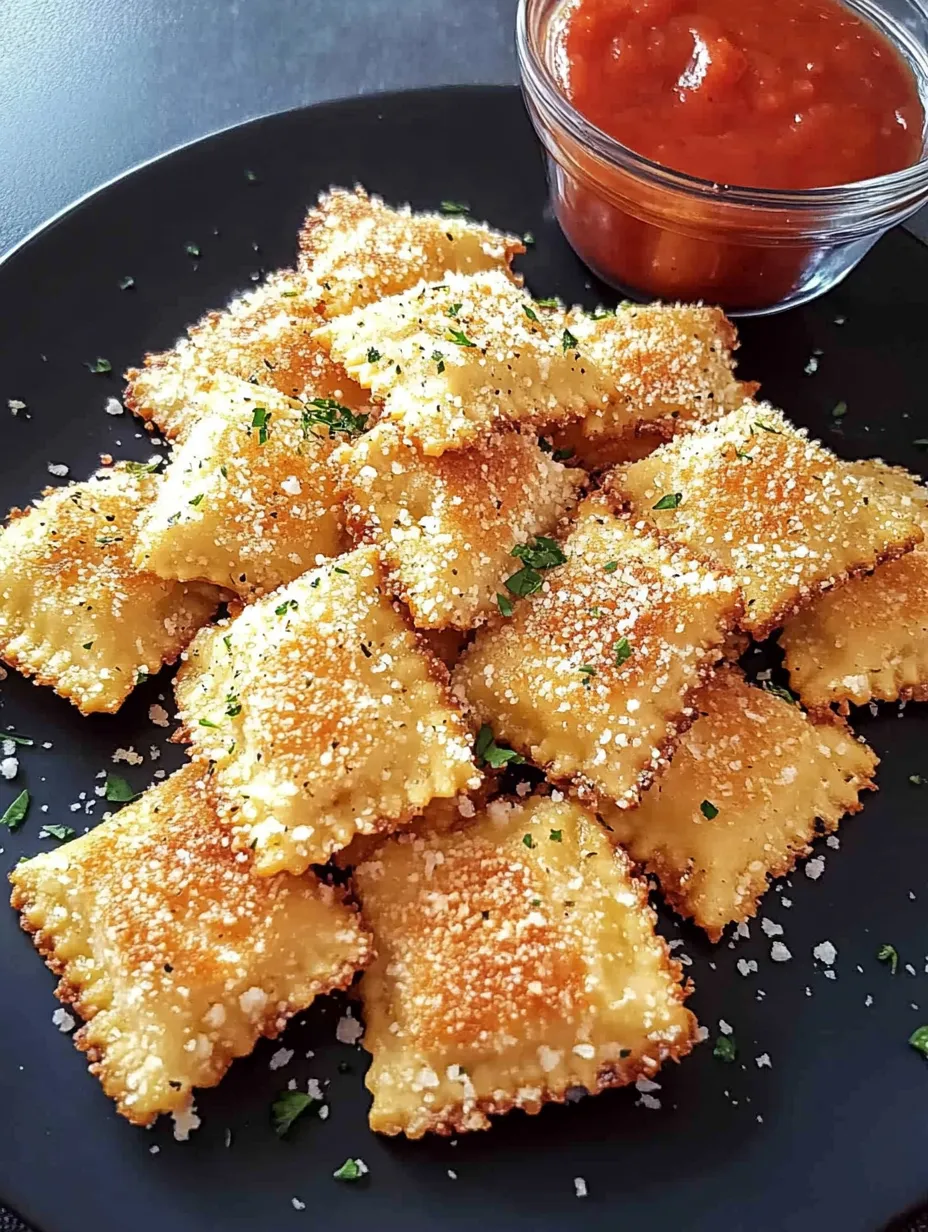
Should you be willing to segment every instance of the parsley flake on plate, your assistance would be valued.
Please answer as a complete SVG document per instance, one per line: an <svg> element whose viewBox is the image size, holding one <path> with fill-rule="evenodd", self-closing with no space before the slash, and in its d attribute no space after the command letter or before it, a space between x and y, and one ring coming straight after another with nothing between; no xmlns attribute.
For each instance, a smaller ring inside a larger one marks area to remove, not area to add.
<svg viewBox="0 0 928 1232"><path fill-rule="evenodd" d="M76 837L76 831L70 826L59 824L46 824L40 830L38 834L38 838L52 838L63 843L71 840Z"/></svg>
<svg viewBox="0 0 928 1232"><path fill-rule="evenodd" d="M31 797L27 790L23 790L12 802L0 817L0 827L5 827L11 831L15 831L23 824L29 809Z"/></svg>
<svg viewBox="0 0 928 1232"><path fill-rule="evenodd" d="M924 1025L915 1029L909 1037L908 1043L928 1059L928 1025Z"/></svg>
<svg viewBox="0 0 928 1232"><path fill-rule="evenodd" d="M317 1102L308 1093L287 1090L281 1093L271 1106L271 1119L274 1130L278 1137L284 1137L298 1117Z"/></svg>
<svg viewBox="0 0 928 1232"><path fill-rule="evenodd" d="M108 374L112 372L112 365L110 361L104 357L99 357L91 362L87 362L85 365L92 374Z"/></svg>
<svg viewBox="0 0 928 1232"><path fill-rule="evenodd" d="M368 1168L360 1158L355 1159L349 1158L337 1169L333 1173L333 1177L340 1180L355 1181L359 1179L368 1172Z"/></svg>
<svg viewBox="0 0 928 1232"><path fill-rule="evenodd" d="M734 1040L731 1035L723 1035L718 1037L713 1048L713 1056L718 1059L726 1063L732 1063L736 1060L737 1054L737 1048Z"/></svg>
<svg viewBox="0 0 928 1232"><path fill-rule="evenodd" d="M878 961L889 964L892 976L896 974L899 960L897 951L893 945L885 944L878 949L876 956Z"/></svg>
<svg viewBox="0 0 928 1232"><path fill-rule="evenodd" d="M470 208L467 203L450 200L443 200L441 203L441 212L450 215L464 215L469 213Z"/></svg>
<svg viewBox="0 0 928 1232"><path fill-rule="evenodd" d="M114 774L107 773L105 781L104 794L106 801L113 803L129 803L138 798L141 793L136 793L126 779Z"/></svg>

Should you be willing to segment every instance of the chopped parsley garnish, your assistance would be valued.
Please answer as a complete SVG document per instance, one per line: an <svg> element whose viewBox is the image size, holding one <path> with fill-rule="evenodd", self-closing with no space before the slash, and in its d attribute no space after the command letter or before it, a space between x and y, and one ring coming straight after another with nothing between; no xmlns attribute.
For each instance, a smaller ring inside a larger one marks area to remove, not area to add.
<svg viewBox="0 0 928 1232"><path fill-rule="evenodd" d="M151 474L157 472L165 459L159 457L151 459L149 462L127 461L124 465L126 472L134 475Z"/></svg>
<svg viewBox="0 0 928 1232"><path fill-rule="evenodd" d="M337 574L348 576L349 575L349 571L341 567L335 566L332 571Z"/></svg>
<svg viewBox="0 0 928 1232"><path fill-rule="evenodd" d="M474 348L476 345L463 331L449 327L449 340L462 347Z"/></svg>
<svg viewBox="0 0 928 1232"><path fill-rule="evenodd" d="M515 764L521 764L525 761L515 750L498 744L494 738L492 728L487 723L480 728L474 747L474 754L479 764L484 763L495 769L499 769L510 763Z"/></svg>
<svg viewBox="0 0 928 1232"><path fill-rule="evenodd" d="M534 303L538 306L545 308L555 308L559 307L560 301L555 297L548 297L550 298L536 299Z"/></svg>
<svg viewBox="0 0 928 1232"><path fill-rule="evenodd" d="M381 358L381 353L374 347L369 347L367 354L367 362L371 364L377 363Z"/></svg>
<svg viewBox="0 0 928 1232"><path fill-rule="evenodd" d="M632 656L632 648L627 637L623 637L615 643L614 648L615 662L616 666L621 666Z"/></svg>
<svg viewBox="0 0 928 1232"><path fill-rule="evenodd" d="M87 362L85 366L88 368L91 373L98 374L108 374L112 372L112 365L110 361L103 357L99 357L92 362Z"/></svg>
<svg viewBox="0 0 928 1232"><path fill-rule="evenodd" d="M727 1063L732 1063L736 1060L737 1054L737 1048L732 1035L722 1035L717 1038L713 1050L713 1057Z"/></svg>
<svg viewBox="0 0 928 1232"><path fill-rule="evenodd" d="M842 418L846 415L848 410L847 403L842 400L837 403L833 408L831 413L833 418L837 420Z"/></svg>
<svg viewBox="0 0 928 1232"><path fill-rule="evenodd" d="M92 648L93 644L93 640L82 644L82 649L88 650Z"/></svg>
<svg viewBox="0 0 928 1232"><path fill-rule="evenodd" d="M184 250L189 257L198 258L201 256L201 248L195 243L191 242L187 242L184 247Z"/></svg>
<svg viewBox="0 0 928 1232"><path fill-rule="evenodd" d="M296 610L298 607L298 600L290 598L275 608L275 614L279 616L284 615L289 610Z"/></svg>
<svg viewBox="0 0 928 1232"><path fill-rule="evenodd" d="M272 414L265 407L255 407L251 426L258 428L258 439L259 445L265 444L268 438L268 425Z"/></svg>
<svg viewBox="0 0 928 1232"><path fill-rule="evenodd" d="M305 1092L287 1090L281 1093L271 1106L271 1118L274 1131L279 1138L285 1136L297 1118L313 1105L317 1101Z"/></svg>
<svg viewBox="0 0 928 1232"><path fill-rule="evenodd" d="M583 664L578 667L578 671L587 675L591 676L596 674L596 668L591 665Z"/></svg>
<svg viewBox="0 0 928 1232"><path fill-rule="evenodd" d="M448 308L445 315L451 318L453 318L457 316L462 306L462 302L453 302Z"/></svg>
<svg viewBox="0 0 928 1232"><path fill-rule="evenodd" d="M97 535L96 541L99 546L109 546L123 541L123 536L118 534L108 534L104 532Z"/></svg>
<svg viewBox="0 0 928 1232"><path fill-rule="evenodd" d="M445 371L444 354L436 349L432 353L431 358L436 363L438 375Z"/></svg>
<svg viewBox="0 0 928 1232"><path fill-rule="evenodd" d="M204 718L200 718L198 721L198 725L202 727L214 729L218 728L219 725L211 720Z"/></svg>
<svg viewBox="0 0 928 1232"><path fill-rule="evenodd" d="M530 231L524 232L522 237L523 241L526 245L530 246L535 244L535 239L534 234Z"/></svg>
<svg viewBox="0 0 928 1232"><path fill-rule="evenodd" d="M577 349L579 344L577 339L569 330L565 328L562 335L562 349L564 353L571 349Z"/></svg>
<svg viewBox="0 0 928 1232"><path fill-rule="evenodd" d="M340 1180L351 1181L359 1180L363 1176L367 1170L359 1159L354 1159L348 1158L338 1169L333 1172L333 1177Z"/></svg>
<svg viewBox="0 0 928 1232"><path fill-rule="evenodd" d="M504 617L511 617L514 611L514 607L510 599L501 593L497 593L496 597L499 610Z"/></svg>
<svg viewBox="0 0 928 1232"><path fill-rule="evenodd" d="M149 673L147 669L143 667L136 670L135 685L137 686L143 683L148 679Z"/></svg>
<svg viewBox="0 0 928 1232"><path fill-rule="evenodd" d="M443 200L441 203L441 212L450 215L464 215L468 213L470 208L467 203L451 201L452 200Z"/></svg>
<svg viewBox="0 0 928 1232"><path fill-rule="evenodd" d="M909 783L916 786L923 786L926 780L921 774L910 774L908 778Z"/></svg>
<svg viewBox="0 0 928 1232"><path fill-rule="evenodd" d="M892 976L896 974L899 960L897 950L892 945L884 944L878 949L876 957L879 962L889 963Z"/></svg>
<svg viewBox="0 0 928 1232"><path fill-rule="evenodd" d="M763 681L761 687L766 691L793 705L798 705L799 699L786 687L767 681Z"/></svg>
<svg viewBox="0 0 928 1232"><path fill-rule="evenodd" d="M753 458L751 454L737 447L736 446L735 453L737 458L744 460L753 461Z"/></svg>
<svg viewBox="0 0 928 1232"><path fill-rule="evenodd" d="M518 545L512 549L510 555L521 560L530 567L536 569L548 569L566 563L567 558L557 541L543 536L537 536L530 542Z"/></svg>
<svg viewBox="0 0 928 1232"><path fill-rule="evenodd" d="M231 718L237 717L242 712L242 706L238 697L233 694L229 694L226 699L226 707L225 714Z"/></svg>
<svg viewBox="0 0 928 1232"><path fill-rule="evenodd" d="M201 493L194 497L189 500L188 504L194 507L198 507L201 503L203 499L204 494Z"/></svg>
<svg viewBox="0 0 928 1232"><path fill-rule="evenodd" d="M226 648L227 652L231 653L231 635L227 634L222 636L222 640Z"/></svg>
<svg viewBox="0 0 928 1232"><path fill-rule="evenodd" d="M909 1044L928 1059L928 1026L924 1025L915 1029L910 1036L908 1040Z"/></svg>
<svg viewBox="0 0 928 1232"><path fill-rule="evenodd" d="M682 493L676 492L672 493L668 493L661 497L658 502L651 507L655 510L670 510L678 508L682 500Z"/></svg>
<svg viewBox="0 0 928 1232"><path fill-rule="evenodd" d="M141 793L136 793L126 779L114 774L108 773L105 780L104 795L107 801L113 803L128 803L138 798Z"/></svg>
<svg viewBox="0 0 928 1232"><path fill-rule="evenodd" d="M135 287L135 281L134 277L130 275L125 275L120 281L118 285L120 290L123 291L131 289Z"/></svg>
<svg viewBox="0 0 928 1232"><path fill-rule="evenodd" d="M315 398L308 401L302 415L302 425L304 436L308 435L311 425L320 425L328 428L331 437L336 432L343 432L348 435L360 435L365 429L369 415L352 412L350 408L330 398Z"/></svg>
<svg viewBox="0 0 928 1232"><path fill-rule="evenodd" d="M553 455L553 459L556 461L564 461L572 457L575 451L572 447L565 447L554 450Z"/></svg>
<svg viewBox="0 0 928 1232"><path fill-rule="evenodd" d="M533 838L530 833L526 833L523 837L522 842L527 848L532 849L536 846Z"/></svg>
<svg viewBox="0 0 928 1232"><path fill-rule="evenodd" d="M249 183L254 183L258 182L258 176L252 169L246 168L244 172L245 179Z"/></svg>
<svg viewBox="0 0 928 1232"><path fill-rule="evenodd" d="M4 731L0 733L0 743L5 740L12 741L14 744L22 746L33 746L35 742L32 738L17 733L12 731ZM92 645L92 642L86 645Z"/></svg>
<svg viewBox="0 0 928 1232"><path fill-rule="evenodd" d="M609 561L604 567L604 571L607 573L614 573L618 568L618 561Z"/></svg>
<svg viewBox="0 0 928 1232"><path fill-rule="evenodd" d="M536 569L526 566L508 577L504 583L509 592L517 597L527 597L538 592L543 584L543 577Z"/></svg>
<svg viewBox="0 0 928 1232"><path fill-rule="evenodd" d="M52 838L62 842L68 842L76 836L76 831L70 826L59 824L46 824L40 830L38 836L40 839L45 838Z"/></svg>
<svg viewBox="0 0 928 1232"><path fill-rule="evenodd" d="M30 793L24 789L12 802L0 817L0 827L5 827L12 832L17 830L24 822L30 806Z"/></svg>
<svg viewBox="0 0 928 1232"><path fill-rule="evenodd" d="M702 814L706 819L711 820L718 816L719 810L710 800L704 799L700 805L700 810Z"/></svg>
<svg viewBox="0 0 928 1232"><path fill-rule="evenodd" d="M558 829L559 830L551 829L549 836L550 840L558 843L562 842L562 830Z"/></svg>
<svg viewBox="0 0 928 1232"><path fill-rule="evenodd" d="M616 310L603 307L600 306L588 314L592 320L599 320L616 316Z"/></svg>
<svg viewBox="0 0 928 1232"><path fill-rule="evenodd" d="M523 310L526 316L531 320L538 323L538 317L534 310L528 304L523 304Z"/></svg>
<svg viewBox="0 0 928 1232"><path fill-rule="evenodd" d="M771 434L782 435L780 430L773 427L761 420L754 421L754 426L762 430Z"/></svg>

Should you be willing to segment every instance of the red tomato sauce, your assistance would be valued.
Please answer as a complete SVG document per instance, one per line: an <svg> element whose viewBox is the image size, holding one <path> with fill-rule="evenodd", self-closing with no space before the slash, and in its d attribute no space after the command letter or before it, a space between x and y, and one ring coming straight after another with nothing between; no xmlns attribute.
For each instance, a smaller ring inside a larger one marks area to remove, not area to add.
<svg viewBox="0 0 928 1232"><path fill-rule="evenodd" d="M553 60L561 87L575 107L596 126L632 150L671 169L724 184L761 188L800 189L844 184L895 171L919 161L924 115L912 69L882 33L835 0L574 0L565 13Z"/></svg>

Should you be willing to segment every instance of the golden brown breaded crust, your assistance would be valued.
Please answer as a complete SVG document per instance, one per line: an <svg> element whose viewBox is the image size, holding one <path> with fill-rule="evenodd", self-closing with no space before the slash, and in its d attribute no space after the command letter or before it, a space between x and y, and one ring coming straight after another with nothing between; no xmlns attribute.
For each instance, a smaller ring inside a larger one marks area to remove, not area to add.
<svg viewBox="0 0 928 1232"><path fill-rule="evenodd" d="M228 835L214 815L201 779L203 769L189 764L85 836L13 868L13 905L48 965L60 978L57 995L87 1021L74 1039L121 1114L137 1125L148 1125L160 1114L188 1110L194 1088L216 1085L234 1058L249 1054L260 1035L277 1036L290 1018L323 992L346 986L371 957L369 936L341 893L312 876L261 878L254 874L247 856L232 854Z"/></svg>
<svg viewBox="0 0 928 1232"><path fill-rule="evenodd" d="M497 617L479 633L454 671L454 690L481 722L491 725L497 737L544 768L552 780L568 780L588 797L610 799L628 807L666 761L679 734L690 721L689 697L707 670L722 656L726 634L740 616L740 601L732 578L712 571L690 553L636 530L599 494L582 502L576 524L563 545L568 563L547 571L541 591L516 601L512 618Z"/></svg>
<svg viewBox="0 0 928 1232"><path fill-rule="evenodd" d="M462 449L509 425L565 422L608 400L609 385L566 329L568 318L560 309L544 309L497 269L472 275L448 274L439 284L423 284L329 321L316 335L355 380L383 404L382 417L397 424L407 438L425 454L438 456L449 449Z"/></svg>
<svg viewBox="0 0 928 1232"><path fill-rule="evenodd" d="M146 355L143 368L126 372L125 406L171 439L183 437L204 409L203 394L223 392L216 379L222 374L272 388L290 398L332 398L356 410L366 410L367 397L312 336L320 320L316 307L316 295L304 275L286 270L272 274L264 284L232 301L225 311L207 313L170 351Z"/></svg>
<svg viewBox="0 0 928 1232"><path fill-rule="evenodd" d="M512 278L509 267L514 256L526 250L521 240L462 217L427 213L411 213L409 206L391 207L358 186L352 191L336 188L320 196L318 205L309 211L300 234L300 267L314 283L322 311L328 316L336 316L413 287L420 281L437 282L448 272L469 273L498 268Z"/></svg>
<svg viewBox="0 0 928 1232"><path fill-rule="evenodd" d="M736 667L717 670L700 691L694 702L699 717L684 735L668 769L643 796L637 809L602 808L601 815L614 836L645 869L659 878L664 896L680 914L691 918L717 942L727 924L753 916L770 879L785 875L808 850L818 822L833 832L845 814L860 810L859 792L873 787L877 758L843 721L831 716L818 722L771 692L749 685Z"/></svg>
<svg viewBox="0 0 928 1232"><path fill-rule="evenodd" d="M220 592L210 584L170 582L134 566L138 514L155 500L162 481L158 476L112 470L84 482L46 490L39 500L25 510L14 509L0 536L0 659L74 703L82 713L115 712L139 681L174 660L200 627L212 617L220 601Z"/></svg>
<svg viewBox="0 0 928 1232"><path fill-rule="evenodd" d="M470 733L449 693L446 668L432 657L390 597L376 548L362 547L306 574L198 637L190 648L175 684L184 737L193 744L195 757L214 766L211 781L223 819L232 826L237 847L254 851L256 871L264 876L285 870L297 874L348 844L355 835L392 830L418 814L434 797L452 797L476 784Z"/></svg>
<svg viewBox="0 0 928 1232"><path fill-rule="evenodd" d="M850 703L861 705L871 701L928 700L928 548L923 542L907 555L879 566L871 573L850 579L845 585L826 594L788 620L780 636L791 684L809 708L835 706L846 713ZM857 473L918 520L928 534L928 492L915 475L874 462L856 464Z"/></svg>
<svg viewBox="0 0 928 1232"><path fill-rule="evenodd" d="M696 1040L697 1023L684 1004L679 968L655 930L645 886L633 878L625 854L613 850L594 817L576 803L538 798L522 803L495 801L466 830L421 836L403 835L388 841L354 875L366 917L373 928L377 955L361 984L366 1028L363 1043L374 1059L365 1080L374 1097L369 1124L377 1132L418 1137L489 1128L489 1116L517 1108L534 1115L547 1102L563 1102L571 1088L581 1086L592 1093L654 1075L663 1061L687 1055Z"/></svg>
<svg viewBox="0 0 928 1232"><path fill-rule="evenodd" d="M343 435L312 419L311 410L270 389L243 382L222 408L208 413L194 423L172 457L155 500L141 520L135 559L138 565L166 578L207 580L234 591L246 600L268 593L347 547L343 524L343 502L338 492L338 472L330 458Z"/></svg>
<svg viewBox="0 0 928 1232"><path fill-rule="evenodd" d="M574 310L568 323L582 350L610 381L613 393L607 405L593 409L567 431L581 460L589 458L599 467L630 459L621 456L630 435L629 422L653 426L655 435L668 438L689 424L711 421L751 399L759 385L735 379L733 353L738 344L736 330L720 308L698 305L628 304L612 315L590 315Z"/></svg>
<svg viewBox="0 0 928 1232"><path fill-rule="evenodd" d="M787 617L823 591L883 561L903 555L924 538L916 518L861 479L853 463L845 463L772 408L763 404L749 404L714 423L675 439L641 461L611 472L604 485L641 526L653 526L735 574L746 601L742 627L759 639L765 637Z"/></svg>
<svg viewBox="0 0 928 1232"><path fill-rule="evenodd" d="M408 604L416 627L471 629L497 607L497 595L519 564L511 555L513 548L539 534L548 534L577 499L586 480L582 471L564 467L542 451L534 439L512 432L496 435L469 449L450 451L437 458L424 456L414 445L405 442L398 426L385 422L340 451L348 526L356 538L377 543L398 595Z"/></svg>

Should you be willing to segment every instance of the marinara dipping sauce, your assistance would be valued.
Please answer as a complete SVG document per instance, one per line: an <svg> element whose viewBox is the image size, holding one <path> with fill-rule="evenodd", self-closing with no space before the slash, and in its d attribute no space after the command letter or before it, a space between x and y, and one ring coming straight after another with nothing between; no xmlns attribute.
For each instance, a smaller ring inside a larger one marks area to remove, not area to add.
<svg viewBox="0 0 928 1232"><path fill-rule="evenodd" d="M767 311L814 295L844 275L893 220L888 205L863 228L852 214L859 183L920 166L925 146L925 115L913 62L880 29L840 0L568 0L559 4L522 0L520 56L530 111L552 158L552 189L556 211L569 240L595 272L626 291L667 298L710 298L736 311ZM551 126L533 92L524 52L526 10L548 10L541 51L548 75L590 136L577 141L578 125Z"/></svg>

